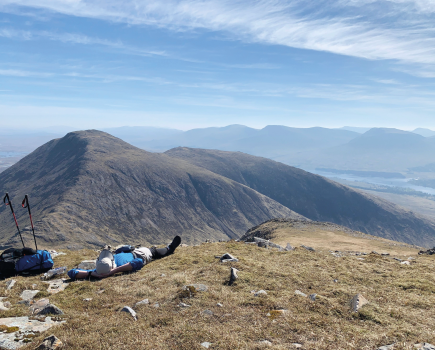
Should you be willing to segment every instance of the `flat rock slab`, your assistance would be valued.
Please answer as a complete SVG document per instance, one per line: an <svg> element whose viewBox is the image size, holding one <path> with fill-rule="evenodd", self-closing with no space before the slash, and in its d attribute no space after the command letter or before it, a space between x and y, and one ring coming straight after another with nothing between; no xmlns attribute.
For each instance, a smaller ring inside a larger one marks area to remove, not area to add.
<svg viewBox="0 0 435 350"><path fill-rule="evenodd" d="M16 327L17 330L15 332L7 333L0 333L0 348L12 350L17 349L25 345L24 339L26 334L30 335L39 332L43 332L47 330L56 325L62 324L66 322L64 321L59 322L55 321L52 321L51 317L46 317L43 322L36 320L30 320L29 317L14 317L10 318L0 318L0 326L5 326L9 328ZM24 333L24 338L16 342L15 339L20 339Z"/></svg>
<svg viewBox="0 0 435 350"><path fill-rule="evenodd" d="M47 291L48 292L51 294L55 294L64 290L69 284L65 282L67 280L63 279L59 279L51 281L47 282L43 282L49 284Z"/></svg>
<svg viewBox="0 0 435 350"><path fill-rule="evenodd" d="M40 290L25 290L21 293L20 298L23 300L28 301L32 300L39 291Z"/></svg>
<svg viewBox="0 0 435 350"><path fill-rule="evenodd" d="M87 270L97 269L96 268L96 260L86 260L84 261L83 261L78 265L78 269Z"/></svg>

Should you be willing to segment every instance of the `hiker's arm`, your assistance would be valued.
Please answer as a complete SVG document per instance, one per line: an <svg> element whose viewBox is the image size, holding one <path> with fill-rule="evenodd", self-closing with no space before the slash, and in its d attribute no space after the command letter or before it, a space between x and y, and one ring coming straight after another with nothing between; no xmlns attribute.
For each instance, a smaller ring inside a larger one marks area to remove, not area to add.
<svg viewBox="0 0 435 350"><path fill-rule="evenodd" d="M106 277L111 276L117 273L124 272L132 271L133 269L133 267L131 263L128 263L113 269L107 274L102 275L102 277Z"/></svg>

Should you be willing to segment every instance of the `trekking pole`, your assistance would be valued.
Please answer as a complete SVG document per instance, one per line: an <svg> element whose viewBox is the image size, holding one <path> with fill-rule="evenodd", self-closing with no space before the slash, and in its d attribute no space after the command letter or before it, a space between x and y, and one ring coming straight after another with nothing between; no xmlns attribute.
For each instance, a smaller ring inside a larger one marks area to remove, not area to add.
<svg viewBox="0 0 435 350"><path fill-rule="evenodd" d="M25 246L25 245L19 228L15 214L13 208L12 204L9 197L8 193L6 193L3 201L7 205L5 206L10 206L11 211L14 218L15 223L20 237L24 248ZM7 203L6 201L7 199Z"/></svg>
<svg viewBox="0 0 435 350"><path fill-rule="evenodd" d="M26 193L25 197L22 202L22 206L23 208L27 208L28 210L29 215L32 229L34 239L36 250L38 250L36 240L33 223L31 213L30 206L28 200L28 196Z"/></svg>

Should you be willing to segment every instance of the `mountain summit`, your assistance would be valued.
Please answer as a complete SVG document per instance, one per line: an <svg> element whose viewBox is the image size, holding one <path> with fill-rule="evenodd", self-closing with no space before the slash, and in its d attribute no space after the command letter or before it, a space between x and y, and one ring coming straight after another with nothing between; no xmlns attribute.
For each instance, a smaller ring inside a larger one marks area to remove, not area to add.
<svg viewBox="0 0 435 350"><path fill-rule="evenodd" d="M53 140L42 146L10 168L0 174L0 192L9 192L15 207L25 194L29 193L35 221L37 239L44 241L45 245L74 247L124 243L156 244L165 242L180 233L186 243L202 242L207 239L219 240L239 237L252 226L274 217L304 218L283 205L237 182L179 159L172 158L167 155L146 152L130 145L104 132L91 130L73 132L60 139ZM3 205L0 210L0 245L4 247L18 244L19 240L10 214ZM21 227L28 223L24 210L16 209Z"/></svg>

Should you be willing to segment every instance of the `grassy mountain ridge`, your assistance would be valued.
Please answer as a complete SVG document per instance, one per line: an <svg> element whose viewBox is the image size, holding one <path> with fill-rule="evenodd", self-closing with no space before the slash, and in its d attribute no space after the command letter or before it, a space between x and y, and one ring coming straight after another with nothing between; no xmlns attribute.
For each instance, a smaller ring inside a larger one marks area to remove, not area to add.
<svg viewBox="0 0 435 350"><path fill-rule="evenodd" d="M294 251L284 252L235 241L205 244L178 248L174 255L152 262L136 273L118 275L99 281L71 282L64 291L53 295L44 294L47 287L38 277L16 277L17 284L4 294L13 306L10 311L0 311L0 317L24 316L30 314L27 306L18 303L21 292L35 284L42 297L49 297L50 301L64 311L62 318L66 323L36 336L23 350L35 349L46 336L54 334L62 341L66 349L204 349L200 343L211 342L209 349L262 349L343 350L347 349L372 350L394 343L394 350L419 349L413 346L424 341L435 345L433 309L435 299L434 256L417 255L415 249L402 247L400 243L382 240L383 248L379 249L379 241L340 232L342 239L353 239L352 252L347 252L339 246L334 246L345 254L340 257L332 255L329 251L332 246L318 246L316 252L310 252L298 246L298 242L313 246L313 236L322 237L325 243L329 243L331 228L315 223L306 223L304 227L296 228L287 242L297 247ZM55 258L56 266L76 267L81 260L97 258L98 253L91 250L70 251ZM348 301L359 292L370 302L357 312L351 312ZM206 284L207 292L197 292L190 298L184 297L183 286L195 283ZM221 263L215 257L228 252L238 258L239 262ZM237 268L239 277L233 286L227 286L231 267ZM130 314L119 311L126 305L136 309L138 320L134 322ZM279 231L273 239L276 243L286 238L284 231ZM315 301L295 294L296 289L307 295L316 294ZM252 291L264 290L267 294L256 296ZM373 250L392 255L369 254ZM149 304L135 305L146 298ZM406 261L411 265L405 265L392 258ZM367 250L367 255L354 255Z"/></svg>
<svg viewBox="0 0 435 350"><path fill-rule="evenodd" d="M268 159L253 156L239 152L227 152L214 150L194 149L179 147L164 153L202 167L248 186L312 220L317 221L328 221L360 231L395 240L426 246L432 246L435 242L435 227L432 222L419 215L374 196L368 195L314 174Z"/></svg>
<svg viewBox="0 0 435 350"><path fill-rule="evenodd" d="M139 149L103 132L93 130L69 133L63 138L51 141L0 174L0 191L9 192L15 205L20 223L28 222L25 211L16 207L24 194L29 193L37 230L37 238L52 246L100 246L106 243L135 242L145 244L165 242L177 234L181 234L187 242L202 241L207 238L218 239L236 238L253 225L271 217L302 217L277 202L245 186L219 175L166 155L150 153ZM19 241L9 209L2 205L0 211L1 246L16 245Z"/></svg>

